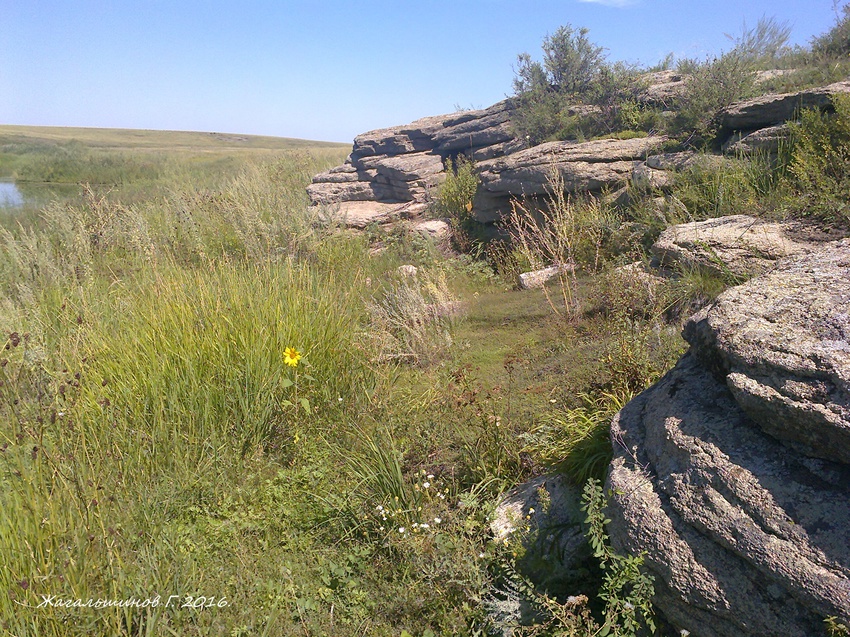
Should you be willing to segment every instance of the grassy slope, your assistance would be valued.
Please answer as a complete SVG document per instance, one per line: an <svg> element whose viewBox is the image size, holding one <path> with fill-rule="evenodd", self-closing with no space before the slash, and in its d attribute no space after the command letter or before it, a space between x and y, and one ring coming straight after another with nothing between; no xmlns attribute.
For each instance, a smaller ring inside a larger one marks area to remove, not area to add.
<svg viewBox="0 0 850 637"><path fill-rule="evenodd" d="M48 143L56 144L76 141L93 148L127 151L166 151L171 152L236 151L240 150L267 151L324 148L341 148L351 146L346 144L289 138L207 132L171 131L97 128L0 125L0 144L11 143L27 143L31 144Z"/></svg>

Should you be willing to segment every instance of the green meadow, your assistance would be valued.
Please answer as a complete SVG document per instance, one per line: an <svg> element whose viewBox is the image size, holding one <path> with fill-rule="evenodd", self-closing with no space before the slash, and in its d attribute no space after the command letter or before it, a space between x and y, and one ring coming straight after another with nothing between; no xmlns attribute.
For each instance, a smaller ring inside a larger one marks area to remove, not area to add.
<svg viewBox="0 0 850 637"><path fill-rule="evenodd" d="M484 261L458 255L402 228L352 234L320 219L334 216L308 206L304 190L312 175L342 161L348 147L291 140L162 132L0 127L0 163L7 178L79 185L43 207L4 212L0 242L0 632L9 635L405 635L482 634L487 624L486 602L500 571L521 548L496 545L489 532L489 516L499 494L554 462L541 451L572 407L586 408L586 391L615 382L604 362L616 349L601 317L569 323L557 318L542 292L521 292ZM400 264L416 264L420 275L409 281L395 271Z"/></svg>
<svg viewBox="0 0 850 637"><path fill-rule="evenodd" d="M348 145L218 134L0 126L0 177L25 185L65 185L47 203L0 211L0 636L304 635L421 637L496 634L512 628L521 607L531 613L513 635L634 635L651 622L651 583L642 573L640 556L618 556L606 545L603 480L610 457L609 424L614 412L670 368L686 347L679 334L682 319L740 279L718 271L681 268L663 283L648 285L639 270L617 267L649 258L647 248L667 225L745 211L770 218L807 217L820 223L845 226L850 102L837 98L834 115L806 111L779 157L732 158L675 174L671 196L683 204L658 212L653 191L633 188L626 209L600 198L556 198L541 224L519 211L503 222L514 243L487 242L477 235L466 205L478 181L470 165L459 164L434 196L433 215L451 217L455 239L433 242L402 222L355 233L338 225L334 208L311 207L304 191L312 176L344 161ZM594 554L578 572L559 569L557 557L541 549L532 522L504 541L490 529L497 502L511 487L551 471L561 472L584 497L584 527ZM517 290L517 274L551 262L577 264L541 290ZM416 276L404 275L400 265L416 265Z"/></svg>

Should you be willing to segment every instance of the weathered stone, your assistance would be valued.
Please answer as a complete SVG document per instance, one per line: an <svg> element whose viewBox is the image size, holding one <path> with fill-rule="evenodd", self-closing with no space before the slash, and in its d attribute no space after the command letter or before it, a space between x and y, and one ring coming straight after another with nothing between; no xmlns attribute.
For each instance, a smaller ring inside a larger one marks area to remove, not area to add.
<svg viewBox="0 0 850 637"><path fill-rule="evenodd" d="M397 267L397 271L401 276L406 277L414 277L417 275L418 271L417 267L409 264L405 264Z"/></svg>
<svg viewBox="0 0 850 637"><path fill-rule="evenodd" d="M809 455L850 464L850 240L829 243L803 258L784 262L771 272L746 284L726 291L716 301L688 321L683 332L701 362L725 380L740 406L769 435L799 447Z"/></svg>
<svg viewBox="0 0 850 637"><path fill-rule="evenodd" d="M760 84L768 82L778 78L792 74L796 72L794 69L770 69L768 70L762 70L756 71L755 76L756 83Z"/></svg>
<svg viewBox="0 0 850 637"><path fill-rule="evenodd" d="M778 153L782 143L786 142L789 138L789 128L787 124L781 124L757 130L745 135L733 135L723 146L723 151L728 154L743 155L748 155L758 152L772 154Z"/></svg>
<svg viewBox="0 0 850 637"><path fill-rule="evenodd" d="M815 229L799 222L772 222L745 215L736 215L694 222L672 226L663 231L651 249L662 266L677 266L681 268L703 267L723 275L746 277L763 272L775 264L776 260L787 256L811 252L823 239L835 237L821 236Z"/></svg>
<svg viewBox="0 0 850 637"><path fill-rule="evenodd" d="M365 228L371 224L384 224L400 219L407 219L414 218L423 214L427 207L425 204L414 202L388 203L373 201L345 201L326 207L321 216L324 223L337 223L343 226L359 229Z"/></svg>
<svg viewBox="0 0 850 637"><path fill-rule="evenodd" d="M491 159L524 148L524 143L513 138L510 125L510 117L513 107L509 99L485 109L423 118L404 126L376 130L357 136L351 153L345 164L314 177L307 191L312 203L326 205L360 201L371 201L383 203L423 202L430 198L430 190L445 180L444 161L462 153L472 157L476 160ZM355 217L359 218L364 206L358 206Z"/></svg>
<svg viewBox="0 0 850 637"><path fill-rule="evenodd" d="M648 166L646 162L640 162L635 165L632 172L632 183L638 188L649 190L659 190L671 188L673 181L673 177L668 171L655 169Z"/></svg>
<svg viewBox="0 0 850 637"><path fill-rule="evenodd" d="M648 85L639 93L637 98L639 102L656 106L669 107L683 94L686 89L689 76L669 70L644 74L640 79Z"/></svg>
<svg viewBox="0 0 850 637"><path fill-rule="evenodd" d="M552 179L556 170L567 192L598 192L607 187L612 188L625 183L631 176L636 160L642 160L663 142L665 138L650 137L625 140L607 139L588 142L549 142L500 158L478 163L480 185L474 208L475 217L481 221L497 215L509 208L511 197L542 195L549 194L553 188Z"/></svg>
<svg viewBox="0 0 850 637"><path fill-rule="evenodd" d="M528 147L524 141L516 139L510 139L512 140L483 147L473 151L472 156L473 161L478 162L499 157L517 152Z"/></svg>
<svg viewBox="0 0 850 637"><path fill-rule="evenodd" d="M541 579L547 575L541 571L556 568L561 571L577 569L590 555L582 524L585 516L582 511L581 490L570 484L563 474L552 474L534 478L520 485L506 494L496 507L490 525L491 531L497 542L505 541L508 537L518 531L531 534L536 543L535 564L525 564L538 572L531 574L533 579ZM540 563L541 559L549 562L548 567Z"/></svg>
<svg viewBox="0 0 850 637"><path fill-rule="evenodd" d="M673 171L681 171L693 164L699 156L695 151L683 151L681 152L656 154L646 158L646 163L648 167L658 170Z"/></svg>
<svg viewBox="0 0 850 637"><path fill-rule="evenodd" d="M614 419L611 432L614 454L607 485L613 495L608 508L610 541L616 550L635 554L646 551L645 565L655 577L655 607L678 628L688 630L692 637L798 637L823 634L823 618L833 616L850 621L850 470L849 466L809 457L787 448L752 424L725 386L688 354L658 383L629 403Z"/></svg>
<svg viewBox="0 0 850 637"><path fill-rule="evenodd" d="M834 95L850 93L850 81L844 81L825 86L792 93L766 95L738 102L727 108L721 116L721 125L726 131L753 130L782 123L795 118L799 110L807 108L823 109L831 106Z"/></svg>
<svg viewBox="0 0 850 637"><path fill-rule="evenodd" d="M443 239L449 235L451 231L451 227L447 221L443 219L435 219L431 220L421 221L414 224L413 230L424 236L437 240Z"/></svg>
<svg viewBox="0 0 850 637"><path fill-rule="evenodd" d="M430 180L443 171L443 165L441 157L432 153L422 152L405 154L394 156L375 156L361 159L357 162L359 166L383 176L394 182L408 182L416 180Z"/></svg>
<svg viewBox="0 0 850 637"><path fill-rule="evenodd" d="M401 191L375 181L353 181L351 182L319 182L308 185L307 192L312 203L318 205L329 205L356 201L373 202L381 201L392 203L402 203L408 190Z"/></svg>
<svg viewBox="0 0 850 637"><path fill-rule="evenodd" d="M520 288L525 289L534 289L544 287L545 283L563 273L572 271L574 266L565 264L558 264L538 270L519 274L517 283Z"/></svg>

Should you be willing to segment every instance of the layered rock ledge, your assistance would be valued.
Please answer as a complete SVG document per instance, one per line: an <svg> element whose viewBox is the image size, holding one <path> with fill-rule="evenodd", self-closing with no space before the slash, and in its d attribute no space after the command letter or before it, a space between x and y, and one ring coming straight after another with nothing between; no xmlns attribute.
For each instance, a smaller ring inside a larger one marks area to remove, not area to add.
<svg viewBox="0 0 850 637"><path fill-rule="evenodd" d="M611 541L619 551L646 552L646 565L656 578L656 607L675 625L696 637L770 636L795 637L823 634L826 616L850 622L850 316L850 240L829 243L803 256L780 262L772 272L722 294L716 303L690 319L684 331L692 350L660 381L628 404L614 419L611 431L614 453L608 480L613 495L609 510Z"/></svg>

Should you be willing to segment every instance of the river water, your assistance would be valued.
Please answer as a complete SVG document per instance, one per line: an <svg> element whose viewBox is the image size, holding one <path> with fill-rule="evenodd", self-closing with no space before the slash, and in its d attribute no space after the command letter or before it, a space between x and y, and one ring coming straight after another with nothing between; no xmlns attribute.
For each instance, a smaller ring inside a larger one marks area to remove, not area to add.
<svg viewBox="0 0 850 637"><path fill-rule="evenodd" d="M0 180L0 213L15 214L26 209L39 209L45 206L53 200L65 201L78 197L80 192L80 187L75 184L35 183L18 183Z"/></svg>
<svg viewBox="0 0 850 637"><path fill-rule="evenodd" d="M15 208L23 206L25 202L24 196L23 195L14 182L8 182L0 181L0 208Z"/></svg>

